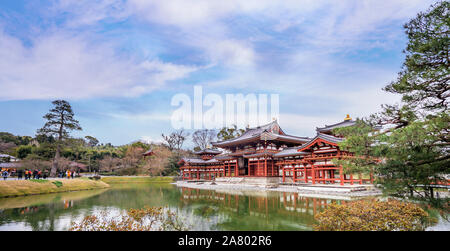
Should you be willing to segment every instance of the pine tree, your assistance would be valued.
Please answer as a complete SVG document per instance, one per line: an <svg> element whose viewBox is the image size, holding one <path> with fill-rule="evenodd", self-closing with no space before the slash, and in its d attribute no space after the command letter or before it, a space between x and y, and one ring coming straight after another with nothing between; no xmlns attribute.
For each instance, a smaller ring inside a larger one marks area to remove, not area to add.
<svg viewBox="0 0 450 251"><path fill-rule="evenodd" d="M37 131L37 134L44 134L48 136L55 136L57 139L56 143L57 147L50 174L50 176L55 177L58 169L58 161L59 161L62 144L65 139L69 138L69 132L75 130L83 130L80 126L78 121L74 119L74 113L70 105L67 101L63 100L56 100L52 102L55 107L50 110L47 114L43 116L47 121L43 127Z"/></svg>
<svg viewBox="0 0 450 251"><path fill-rule="evenodd" d="M416 17L407 23L404 27L409 40L405 52L406 56L405 61L397 79L385 87L385 91L402 95L402 100L400 104L382 106L382 111L367 118L358 120L356 127L340 128L334 132L347 137L340 147L355 153L356 158L337 162L343 165L348 172L367 172L375 170L383 187L387 193L397 195L402 197L407 196L418 195L431 202L438 202L433 196L433 186L446 181L446 177L450 174L450 147L449 131L450 119L449 106L450 88L449 84L450 76L449 58L450 36L450 19L449 14L450 4L447 0L432 5L428 11L419 13Z"/></svg>

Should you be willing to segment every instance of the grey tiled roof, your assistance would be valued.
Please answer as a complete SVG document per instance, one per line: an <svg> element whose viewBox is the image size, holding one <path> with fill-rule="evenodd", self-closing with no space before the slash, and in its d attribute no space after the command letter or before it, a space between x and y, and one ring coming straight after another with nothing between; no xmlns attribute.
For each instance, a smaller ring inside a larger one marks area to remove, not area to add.
<svg viewBox="0 0 450 251"><path fill-rule="evenodd" d="M315 137L308 142L300 146L299 149L303 149L308 146L312 143L317 139L320 138L329 142L337 144L343 141L345 139L343 138L339 138L331 135L320 133L318 133Z"/></svg>
<svg viewBox="0 0 450 251"><path fill-rule="evenodd" d="M299 141L299 140L305 142L309 141L312 138L306 137L301 137L289 135L277 135L278 139L288 140L292 140Z"/></svg>
<svg viewBox="0 0 450 251"><path fill-rule="evenodd" d="M335 124L329 125L324 125L326 126L321 128L317 127L316 130L318 132L325 132L330 131L336 128L351 126L355 125L356 123L356 121L350 120L345 120L343 121Z"/></svg>
<svg viewBox="0 0 450 251"><path fill-rule="evenodd" d="M217 142L213 142L212 145L217 146L225 145L225 144L254 139L257 139L261 133L267 130L267 131L275 125L276 121L274 121L270 123L262 126L247 129L243 134L235 138L223 141Z"/></svg>
<svg viewBox="0 0 450 251"><path fill-rule="evenodd" d="M220 161L219 161L214 158L207 160L200 159L196 158L182 158L181 162L182 161L186 162L184 163L195 164L209 164L220 163Z"/></svg>
<svg viewBox="0 0 450 251"><path fill-rule="evenodd" d="M199 151L193 152L198 155L201 154L219 154L223 152L217 149L204 149Z"/></svg>
<svg viewBox="0 0 450 251"><path fill-rule="evenodd" d="M276 120L268 124L261 126L247 129L241 136L231 139L219 142L215 142L211 143L215 146L220 147L231 145L238 143L243 143L252 141L257 140L270 140L289 141L287 142L302 144L310 139L306 137L299 137L285 134L278 124Z"/></svg>
<svg viewBox="0 0 450 251"><path fill-rule="evenodd" d="M251 158L265 156L272 156L275 154L272 152L268 151L264 151L262 152L255 153L253 154L243 155L244 158Z"/></svg>
<svg viewBox="0 0 450 251"><path fill-rule="evenodd" d="M345 138L341 138L326 134L319 133L313 140L317 138L320 138L328 141L334 143L339 143L343 141L344 139Z"/></svg>
<svg viewBox="0 0 450 251"><path fill-rule="evenodd" d="M290 147L292 148L287 148L273 155L273 157L286 157L290 156L303 155L308 154L304 152L299 152L300 147Z"/></svg>
<svg viewBox="0 0 450 251"><path fill-rule="evenodd" d="M220 160L227 160L234 159L234 157L227 154L220 154L222 155L217 155L216 154L215 159Z"/></svg>

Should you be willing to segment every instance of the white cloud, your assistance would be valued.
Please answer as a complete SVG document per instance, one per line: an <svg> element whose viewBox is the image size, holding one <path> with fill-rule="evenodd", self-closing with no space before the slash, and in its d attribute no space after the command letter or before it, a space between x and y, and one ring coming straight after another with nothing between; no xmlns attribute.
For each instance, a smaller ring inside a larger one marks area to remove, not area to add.
<svg viewBox="0 0 450 251"><path fill-rule="evenodd" d="M387 47L396 41L397 31L386 30L393 21L406 20L435 1L403 0L389 1L355 0L341 1L291 0L281 1L259 0L234 0L222 1L200 0L127 0L59 0L48 15L56 17L62 14L66 17L53 32L45 31L32 40L32 46L25 46L17 39L0 32L0 86L5 90L0 93L0 99L24 99L64 97L81 98L104 96L135 96L150 92L172 80L180 79L201 68L164 62L155 58L145 61L132 58L118 53L113 41L95 40L97 30L85 28L105 21L114 22L134 18L150 26L155 24L172 28L166 39L175 39L180 44L198 49L198 56L206 59L206 66L219 65L227 67L227 77L207 84L212 85L226 85L230 87L245 88L249 86L261 88L283 88L288 91L301 90L300 94L318 95L316 86L327 85L346 70L350 79L354 73L353 81L363 81L362 74L366 72L369 79L379 71L384 76L391 73L385 73L381 66L369 65L364 67L362 73L354 71L355 65L332 57L332 53L345 52L376 47ZM251 34L240 34L241 23L234 17L243 17L269 24L252 27L246 23ZM284 55L264 54L273 46L285 49ZM77 28L84 29L84 33L75 36L61 30L67 29L73 32ZM262 47L256 46L258 36L262 36L269 43ZM282 34L275 35L268 33L270 29ZM286 33L291 27L298 32ZM278 66L276 70L269 68ZM158 51L151 54L158 55Z"/></svg>
<svg viewBox="0 0 450 251"><path fill-rule="evenodd" d="M83 0L60 0L54 9L59 13L70 13L70 18L66 24L70 26L89 24L107 20L121 20L134 17L151 25L156 24L174 28L171 35L176 38L179 43L199 48L204 57L216 64L222 63L227 66L245 66L254 65L259 58L259 53L255 50L251 34L246 38L235 38L240 35L235 33L240 27L239 19L235 22L234 17L244 17L269 23L268 28L278 32L283 32L290 28L297 28L300 35L291 40L291 46L311 46L324 52L329 53L357 48L385 47L390 45L379 41L391 36L390 43L396 43L394 35L398 30L387 29L393 21L406 20L414 16L418 11L427 8L434 0L401 0L389 1L367 0L347 0L337 1L315 0L288 0L282 1L260 0L229 0L225 1L215 0L169 0L165 1L155 0L101 0L97 1ZM267 29L267 27L251 27L256 30ZM275 43L281 43L278 38L274 38Z"/></svg>
<svg viewBox="0 0 450 251"><path fill-rule="evenodd" d="M164 142L161 138L159 138L155 139L154 137L150 136L141 136L140 141L144 143L151 144L160 144Z"/></svg>
<svg viewBox="0 0 450 251"><path fill-rule="evenodd" d="M185 77L191 72L196 71L196 67L164 63L156 59L140 62L132 58L117 54L112 44L106 43L90 43L88 38L81 36L74 36L57 33L36 38L31 46L24 46L21 41L0 31L0 86L2 90L0 94L0 100L19 99L36 99L69 98L75 99L95 97L116 96L136 96L147 93L164 85L169 81Z"/></svg>
<svg viewBox="0 0 450 251"><path fill-rule="evenodd" d="M208 52L212 61L215 63L223 62L225 65L234 66L252 66L254 62L255 58L255 54L252 48L241 43L237 41L229 40L224 40L226 41L221 41L215 44L211 43L211 45L207 47Z"/></svg>
<svg viewBox="0 0 450 251"><path fill-rule="evenodd" d="M70 14L66 23L67 27L75 27L95 24L99 21L106 20L113 20L111 21L123 20L131 15L125 1L119 0L94 0L59 0L49 10L51 15Z"/></svg>

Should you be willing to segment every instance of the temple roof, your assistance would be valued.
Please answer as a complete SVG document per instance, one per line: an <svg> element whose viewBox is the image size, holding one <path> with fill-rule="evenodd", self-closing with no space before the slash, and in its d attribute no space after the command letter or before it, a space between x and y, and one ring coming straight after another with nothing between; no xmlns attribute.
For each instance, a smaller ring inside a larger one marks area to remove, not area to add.
<svg viewBox="0 0 450 251"><path fill-rule="evenodd" d="M299 147L297 151L301 151L305 150L314 143L317 139L321 139L328 142L336 145L344 140L344 138L341 138L326 134L320 133L318 133L313 139Z"/></svg>
<svg viewBox="0 0 450 251"><path fill-rule="evenodd" d="M299 137L285 134L283 130L280 127L277 120L265 125L252 128L248 128L242 135L235 138L219 142L213 142L212 145L219 147L225 147L245 143L262 140L275 140L287 142L291 143L300 144L304 143L310 140L310 138L304 137Z"/></svg>
<svg viewBox="0 0 450 251"><path fill-rule="evenodd" d="M314 138L302 145L297 147L293 147L287 148L273 155L273 157L284 157L302 155L309 154L306 152L302 150L307 150L308 147L314 143L317 139L321 139L328 142L335 144L337 144L343 141L344 140L343 138L339 138L331 135L320 133L318 133Z"/></svg>
<svg viewBox="0 0 450 251"><path fill-rule="evenodd" d="M321 133L320 132L317 136L310 141L311 142L318 138L320 138L333 143L339 143L343 141L344 139L345 138L336 137L334 136Z"/></svg>
<svg viewBox="0 0 450 251"><path fill-rule="evenodd" d="M324 125L326 126L321 128L317 127L316 130L316 131L320 133L329 132L334 129L343 127L352 126L356 124L356 121L350 120L352 119L348 119L341 122L335 124L329 125Z"/></svg>
<svg viewBox="0 0 450 251"><path fill-rule="evenodd" d="M219 154L221 155L216 155L215 158L216 159L220 161L231 160L236 158L227 154Z"/></svg>
<svg viewBox="0 0 450 251"><path fill-rule="evenodd" d="M267 151L264 151L260 152L251 154L243 155L244 158L252 158L266 156L273 156L274 154L274 152Z"/></svg>
<svg viewBox="0 0 450 251"><path fill-rule="evenodd" d="M284 157L293 156L309 154L305 152L299 152L300 147L290 147L292 148L287 148L273 155L273 157Z"/></svg>
<svg viewBox="0 0 450 251"><path fill-rule="evenodd" d="M214 158L207 160L205 160L197 158L183 158L179 161L182 162L184 162L190 164L210 164L221 163L221 162Z"/></svg>
<svg viewBox="0 0 450 251"><path fill-rule="evenodd" d="M216 155L221 153L223 152L217 149L203 149L195 152L194 153L198 155L205 154L214 154Z"/></svg>
<svg viewBox="0 0 450 251"><path fill-rule="evenodd" d="M141 155L145 156L150 156L154 154L153 149L150 149Z"/></svg>

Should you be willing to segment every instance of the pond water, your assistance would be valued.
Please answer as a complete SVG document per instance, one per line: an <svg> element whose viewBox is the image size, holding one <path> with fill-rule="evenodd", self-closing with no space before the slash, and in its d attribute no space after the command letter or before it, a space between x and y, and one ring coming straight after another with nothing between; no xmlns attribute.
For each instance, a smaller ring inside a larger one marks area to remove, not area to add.
<svg viewBox="0 0 450 251"><path fill-rule="evenodd" d="M193 230L311 230L314 223L314 215L322 210L328 204L333 202L346 203L345 199L338 200L326 198L305 197L295 193L255 191L222 191L182 188L169 184L127 184L123 185L114 185L108 189L73 192L0 199L0 230L31 230L35 231L44 230L48 231L69 229L72 221L79 222L85 216L105 210L116 211L132 208L141 208L145 206L167 206L178 213Z"/></svg>

